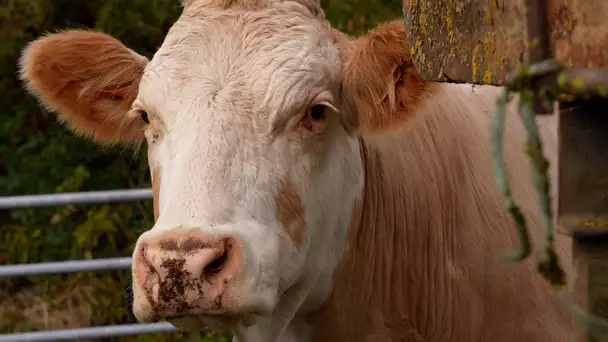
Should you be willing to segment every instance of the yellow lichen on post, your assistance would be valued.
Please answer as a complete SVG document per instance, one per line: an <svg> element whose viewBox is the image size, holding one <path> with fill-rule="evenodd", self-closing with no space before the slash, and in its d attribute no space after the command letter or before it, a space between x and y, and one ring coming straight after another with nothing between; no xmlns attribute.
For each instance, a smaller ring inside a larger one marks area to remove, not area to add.
<svg viewBox="0 0 608 342"><path fill-rule="evenodd" d="M451 15L448 10L446 13L446 23L448 31L448 34L449 40L451 43L456 41L456 35L454 31L455 30L453 22Z"/></svg>
<svg viewBox="0 0 608 342"><path fill-rule="evenodd" d="M577 227L584 228L582 227L589 228L604 228L608 227L608 222L606 221L601 221L594 219L586 219L588 220L581 221L576 223L575 226Z"/></svg>
<svg viewBox="0 0 608 342"><path fill-rule="evenodd" d="M486 35L486 36L483 43L484 45L484 52L486 57L491 57L495 54L496 50L496 45L495 40L492 34L488 34L490 35Z"/></svg>
<svg viewBox="0 0 608 342"><path fill-rule="evenodd" d="M484 75L483 80L484 83L487 84L492 84L493 81L492 76L492 72L491 70L487 70Z"/></svg>
<svg viewBox="0 0 608 342"><path fill-rule="evenodd" d="M493 23L493 18L491 10L488 7L485 12L485 24L488 25L492 25Z"/></svg>
<svg viewBox="0 0 608 342"><path fill-rule="evenodd" d="M421 52L426 58L414 61L422 77L428 80L466 82L483 82L487 71L492 72L492 85L504 85L509 71L517 69L521 64L528 48L540 44L535 38L529 43L525 33L525 7L523 1L500 0L404 0L404 7L410 9L407 22L408 28L408 39L412 45L419 39L422 40ZM551 30L552 48L556 59L576 68L606 68L608 59L608 50L604 48L608 41L608 22L602 19L608 14L608 2L581 0L551 0L549 4L549 25ZM476 45L485 44L483 55L473 56ZM456 48L456 54L448 55L451 48ZM465 50L466 57L461 57L460 48ZM476 74L476 80L471 79ZM475 65L476 71L471 70Z"/></svg>
<svg viewBox="0 0 608 342"><path fill-rule="evenodd" d="M480 75L480 67L484 65L482 65L483 61L483 56L481 52L480 54L480 44L476 45L473 51L472 58L472 79L473 83L478 83L480 79L479 77Z"/></svg>

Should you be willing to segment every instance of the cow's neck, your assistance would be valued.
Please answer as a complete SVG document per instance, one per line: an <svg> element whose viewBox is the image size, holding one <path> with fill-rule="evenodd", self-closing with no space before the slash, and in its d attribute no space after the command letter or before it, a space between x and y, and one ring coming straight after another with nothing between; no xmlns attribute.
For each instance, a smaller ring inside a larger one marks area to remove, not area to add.
<svg viewBox="0 0 608 342"><path fill-rule="evenodd" d="M401 131L361 140L366 177L364 199L359 218L351 227L348 252L334 277L335 282L332 297L315 319L317 337L313 341L347 341L352 339L361 341L400 340L416 341L419 334L435 325L428 316L437 310L434 304L451 301L440 297L452 295L442 275L461 270L448 268L456 254L461 254L463 237L454 232L454 227L471 224L477 219L470 208L478 204L484 190L475 185L481 175L470 167L477 162L471 156L482 155L485 147L478 143L480 133L488 129L466 116L466 110L460 111L452 109L460 104L457 98L451 101L447 93L439 88L422 116ZM373 337L360 338L364 332L373 331ZM449 318L436 316L432 319L445 320ZM445 308L446 316L452 308ZM450 118L442 114L450 112ZM429 298L429 292L437 298Z"/></svg>
<svg viewBox="0 0 608 342"><path fill-rule="evenodd" d="M372 143L361 141L366 170L365 191L362 205L358 213L360 217L354 219L350 229L349 249L342 264L336 273L333 294L327 306L320 314L328 316L319 320L333 321L335 329L329 329L321 321L321 327L316 329L323 337L317 337L312 341L342 341L347 339L339 327L348 325L352 330L362 329L355 334L361 336L369 331L370 324L375 326L381 336L367 337L363 341L382 340L394 340L386 335L390 331L382 331L385 326L411 327L411 334L416 335L413 323L412 313L390 304L394 302L405 302L424 295L424 289L418 287L427 286L429 281L412 282L416 273L424 274L423 266L428 263L429 242L424 230L416 231L407 228L418 219L420 225L431 225L425 212L428 205L413 206L412 200L423 200L425 189L405 179L401 179L407 169L392 168L389 164L398 157ZM395 322L382 322L389 317ZM412 308L423 304L411 303ZM439 198L426 198L432 202ZM416 292L421 295L410 296ZM416 240L416 245L409 243Z"/></svg>

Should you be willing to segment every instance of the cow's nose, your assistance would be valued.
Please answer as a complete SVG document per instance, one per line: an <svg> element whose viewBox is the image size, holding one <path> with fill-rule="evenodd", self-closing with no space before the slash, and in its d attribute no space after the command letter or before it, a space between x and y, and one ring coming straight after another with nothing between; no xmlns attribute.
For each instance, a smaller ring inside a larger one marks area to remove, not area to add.
<svg viewBox="0 0 608 342"><path fill-rule="evenodd" d="M163 318L192 314L210 313L214 311L221 311L221 300L222 294L236 276L241 268L240 255L240 245L236 239L230 236L205 233L195 229L185 230L178 228L139 242L139 254L134 261L134 276L143 290L155 313Z"/></svg>

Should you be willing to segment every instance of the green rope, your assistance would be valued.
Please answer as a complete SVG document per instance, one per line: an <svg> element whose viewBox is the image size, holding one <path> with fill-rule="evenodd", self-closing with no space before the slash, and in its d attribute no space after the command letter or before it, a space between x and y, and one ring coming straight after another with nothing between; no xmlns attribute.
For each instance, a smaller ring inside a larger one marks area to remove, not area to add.
<svg viewBox="0 0 608 342"><path fill-rule="evenodd" d="M503 193L506 209L511 215L514 221L518 238L518 245L514 250L508 251L507 258L514 261L521 261L529 257L532 252L531 242L525 219L512 197L504 161L503 150L504 127L508 104L513 93L520 94L519 114L527 134L527 140L525 144L525 151L529 158L532 168L532 180L539 202L542 223L545 233L545 243L540 253L537 266L538 270L556 292L558 297L562 300L575 316L587 323L591 335L597 336L600 331L608 333L608 320L589 313L574 302L567 290L565 272L561 269L554 247L553 218L550 191L550 183L548 174L549 164L542 151L542 144L533 112L533 104L539 101L545 104L553 103L559 94L568 92L563 86L545 87L537 92L533 91L533 80L551 73L560 73L565 68L559 62L552 60L547 60L529 67L523 67L510 77L505 87L497 99L491 130L491 140L493 152L493 162L496 175L496 183ZM536 94L543 94L541 98Z"/></svg>
<svg viewBox="0 0 608 342"><path fill-rule="evenodd" d="M506 256L509 260L520 261L528 257L531 252L531 244L524 216L522 214L520 208L516 205L511 193L504 162L503 151L503 146L504 124L506 116L508 103L510 99L510 92L508 88L504 88L498 99L492 124L492 141L494 168L497 175L496 181L504 196L504 204L506 209L513 217L518 235L519 245L513 250L508 252Z"/></svg>
<svg viewBox="0 0 608 342"><path fill-rule="evenodd" d="M533 81L540 77L563 70L563 65L553 60L548 60L529 67L523 67L510 77L507 85L497 100L492 127L492 142L496 183L504 194L506 210L511 214L516 227L518 238L518 245L514 250L507 252L507 258L514 261L520 261L529 257L532 252L532 245L525 218L513 199L507 176L503 153L504 125L509 101L512 93L519 93L520 97L519 110L520 117L527 133L527 140L525 144L525 151L529 158L532 168L532 181L537 194L540 207L542 223L545 233L545 244L539 257L538 270L550 283L554 287L565 287L565 275L559 264L554 247L553 220L550 192L550 184L548 172L549 164L542 151L542 144L532 107L534 103L540 101L555 101L558 91L546 88L542 89L544 98L537 97L537 93L532 88Z"/></svg>

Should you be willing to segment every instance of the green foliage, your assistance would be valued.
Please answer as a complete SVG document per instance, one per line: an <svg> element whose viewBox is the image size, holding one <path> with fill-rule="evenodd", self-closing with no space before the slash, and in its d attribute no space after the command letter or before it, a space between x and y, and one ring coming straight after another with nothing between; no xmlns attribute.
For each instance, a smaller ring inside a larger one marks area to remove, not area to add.
<svg viewBox="0 0 608 342"><path fill-rule="evenodd" d="M357 35L362 34L383 22L389 20L397 19L402 17L402 1L398 0L321 0L321 4L328 18L334 27L349 34Z"/></svg>
<svg viewBox="0 0 608 342"><path fill-rule="evenodd" d="M63 126L56 123L55 115L41 108L33 97L25 93L17 74L20 53L27 43L46 33L67 28L90 28L111 34L139 53L151 57L162 42L166 33L181 11L178 0L5 0L0 2L0 95L0 196L13 195L149 187L150 182L144 150L133 153L112 149L102 149L90 142L72 134ZM137 236L153 225L152 204L148 201L107 205L58 207L27 209L0 212L0 264L126 256L130 255ZM0 282L0 333L135 322L128 306L129 272L111 272L68 276L36 277ZM401 0L326 0L321 2L334 26L348 33L363 33L379 22L401 17ZM121 338L120 341L166 341L181 340L185 337L193 341L227 341L226 337L209 335L166 334ZM41 323L39 307L44 307L50 318Z"/></svg>

